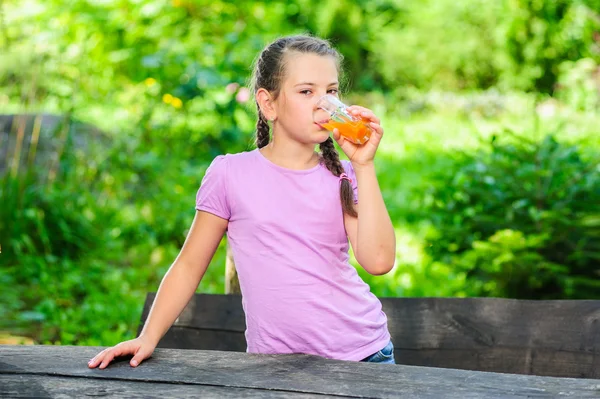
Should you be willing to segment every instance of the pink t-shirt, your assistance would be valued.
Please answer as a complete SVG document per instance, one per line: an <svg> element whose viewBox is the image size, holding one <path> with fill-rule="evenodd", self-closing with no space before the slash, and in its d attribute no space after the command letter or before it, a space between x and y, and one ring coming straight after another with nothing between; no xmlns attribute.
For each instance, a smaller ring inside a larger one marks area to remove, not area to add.
<svg viewBox="0 0 600 399"><path fill-rule="evenodd" d="M229 221L227 233L239 278L246 319L246 337L249 353L303 353L343 360L360 360L382 349L390 340L386 318L380 302L349 262L349 244L344 225L339 190L340 181L322 164L307 170L292 170L281 167L266 159L258 150L216 157L206 172L196 198L196 209L214 214ZM355 175L350 162L342 161L346 172L353 181L354 195L357 200Z"/></svg>

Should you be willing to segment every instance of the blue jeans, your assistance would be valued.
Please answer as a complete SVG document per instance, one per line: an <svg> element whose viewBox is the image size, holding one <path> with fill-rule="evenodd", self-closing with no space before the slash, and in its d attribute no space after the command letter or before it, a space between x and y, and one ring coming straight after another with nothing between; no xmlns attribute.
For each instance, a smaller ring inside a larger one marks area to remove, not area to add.
<svg viewBox="0 0 600 399"><path fill-rule="evenodd" d="M395 364L394 353L394 346L391 340L384 348L362 360L362 362L384 363L385 364Z"/></svg>

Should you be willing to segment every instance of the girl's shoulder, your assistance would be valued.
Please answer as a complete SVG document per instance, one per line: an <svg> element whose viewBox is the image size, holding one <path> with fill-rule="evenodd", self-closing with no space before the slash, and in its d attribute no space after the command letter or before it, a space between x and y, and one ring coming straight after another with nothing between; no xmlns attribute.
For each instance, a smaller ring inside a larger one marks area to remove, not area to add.
<svg viewBox="0 0 600 399"><path fill-rule="evenodd" d="M243 152L230 154L230 153L216 156L211 162L205 172L201 182L201 191L209 193L221 195L225 197L231 186L235 186L239 184L245 184L248 174L253 168L251 160L253 156L251 151L247 152Z"/></svg>
<svg viewBox="0 0 600 399"><path fill-rule="evenodd" d="M256 154L254 153L258 150L253 150L251 151L247 151L236 153L228 153L216 156L212 161L208 168L220 168L243 167L255 158Z"/></svg>

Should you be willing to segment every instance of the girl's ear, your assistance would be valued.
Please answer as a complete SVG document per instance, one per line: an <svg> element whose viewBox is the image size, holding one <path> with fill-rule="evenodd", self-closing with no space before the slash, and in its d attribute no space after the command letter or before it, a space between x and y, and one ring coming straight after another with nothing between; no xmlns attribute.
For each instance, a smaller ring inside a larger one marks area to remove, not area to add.
<svg viewBox="0 0 600 399"><path fill-rule="evenodd" d="M256 99L260 109L263 115L267 120L274 121L276 118L276 112L273 98L270 92L263 88L259 88L256 94Z"/></svg>

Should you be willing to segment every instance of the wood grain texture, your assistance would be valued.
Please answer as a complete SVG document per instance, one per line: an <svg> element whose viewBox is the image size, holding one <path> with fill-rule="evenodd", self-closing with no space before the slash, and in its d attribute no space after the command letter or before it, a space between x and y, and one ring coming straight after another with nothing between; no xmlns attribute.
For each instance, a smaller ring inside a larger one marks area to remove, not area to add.
<svg viewBox="0 0 600 399"><path fill-rule="evenodd" d="M570 300L543 301L490 298L381 298L383 307L388 317L388 323L396 348L396 361L404 364L471 369L476 370L566 377L600 378L600 300Z"/></svg>
<svg viewBox="0 0 600 399"><path fill-rule="evenodd" d="M97 379L81 377L65 377L30 375L0 374L0 398L73 398L92 397L115 398L206 398L210 399L233 398L298 399L321 399L324 395L274 391L189 384L158 383L145 381L133 381L111 380L109 385L105 379Z"/></svg>
<svg viewBox="0 0 600 399"><path fill-rule="evenodd" d="M492 298L381 298L383 308L388 317L388 325L395 347L395 359L399 364L560 377L600 378L600 300L576 300L535 301ZM196 294L177 321L160 343L160 347L191 349L209 349L245 351L245 320L240 296ZM144 310L143 322L155 295L149 293Z"/></svg>
<svg viewBox="0 0 600 399"><path fill-rule="evenodd" d="M245 352L247 347L245 336L243 332L234 332L221 330L205 329L199 329L186 327L182 327L175 325L170 328L157 346L162 348L185 349L217 350Z"/></svg>
<svg viewBox="0 0 600 399"><path fill-rule="evenodd" d="M237 295L195 294L176 320L174 326L212 330L237 332L244 333L246 327L245 320L245 316L241 301L241 296ZM143 324L149 313L152 304L156 295L157 294L148 292L141 318Z"/></svg>
<svg viewBox="0 0 600 399"><path fill-rule="evenodd" d="M560 378L505 374L450 369L337 361L306 355L259 355L235 352L157 349L152 357L137 368L131 368L124 358L104 370L87 368L87 360L104 348L94 347L45 346L0 346L0 376L32 376L50 378L80 378L106 380L106 386L110 386L115 380L145 383L161 383L250 389L280 392L331 395L364 398L395 398L399 396L406 398L523 398L527 397L544 398L566 397L571 398L600 398L600 383L596 380ZM256 391L256 398L262 394Z"/></svg>

